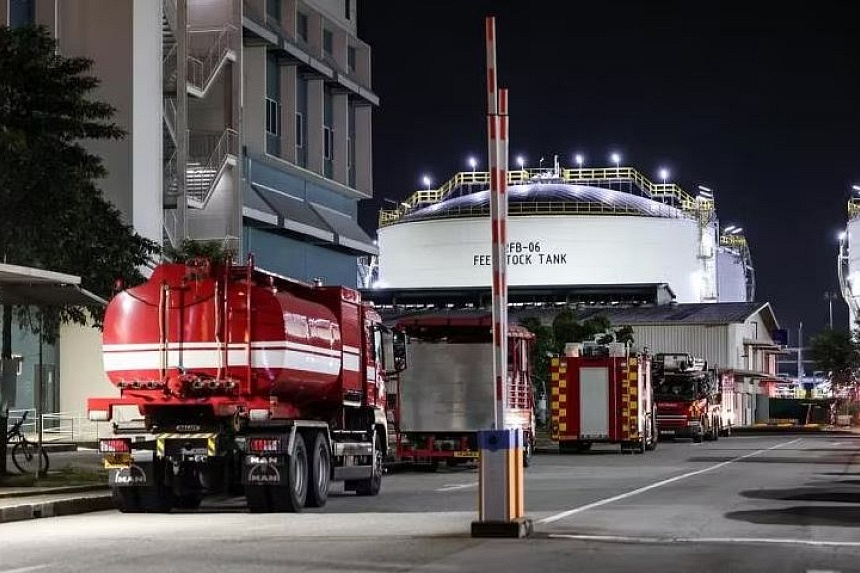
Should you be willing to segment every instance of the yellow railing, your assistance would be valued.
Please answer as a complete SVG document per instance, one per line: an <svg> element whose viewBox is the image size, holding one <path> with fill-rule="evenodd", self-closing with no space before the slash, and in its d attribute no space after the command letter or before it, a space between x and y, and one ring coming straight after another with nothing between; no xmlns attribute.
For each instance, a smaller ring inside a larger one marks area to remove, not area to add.
<svg viewBox="0 0 860 573"><path fill-rule="evenodd" d="M747 245L747 241L743 235L733 235L730 234L726 235L721 235L719 241L721 246L738 247L743 247Z"/></svg>
<svg viewBox="0 0 860 573"><path fill-rule="evenodd" d="M852 198L848 200L847 208L849 219L851 219L860 216L860 199L856 198Z"/></svg>
<svg viewBox="0 0 860 573"><path fill-rule="evenodd" d="M559 181L570 184L586 184L600 187L619 182L630 182L641 190L645 196L659 202L672 204L691 216L695 216L703 222L710 220L714 209L713 200L700 197L693 197L674 183L653 183L636 170L629 167L612 168L566 168L557 173L552 169L521 169L508 171L508 185L516 185L546 181ZM412 210L442 201L456 189L464 186L489 184L489 172L458 172L438 188L416 191L395 209L382 209L379 214L379 226L383 227L394 223L401 217ZM509 206L509 213L577 213L638 214L632 210L587 203L566 203L574 207L546 202L548 203L531 203L526 210L513 205ZM464 211L476 212L475 207ZM536 209L537 204L543 206L540 210Z"/></svg>

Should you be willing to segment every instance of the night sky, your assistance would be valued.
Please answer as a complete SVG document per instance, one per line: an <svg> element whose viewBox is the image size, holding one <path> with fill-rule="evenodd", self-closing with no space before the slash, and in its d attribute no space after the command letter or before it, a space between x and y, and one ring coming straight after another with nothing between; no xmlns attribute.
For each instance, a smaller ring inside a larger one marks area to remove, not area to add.
<svg viewBox="0 0 860 573"><path fill-rule="evenodd" d="M844 226L851 185L860 181L860 11L848 2L809 2L790 9L787 3L717 2L619 2L426 0L402 2L359 0L359 37L372 47L373 88L382 101L373 118L374 199L361 205L361 224L373 235L382 198L400 200L422 187L421 176L428 173L435 185L466 169L468 155L479 156L479 169L486 168L486 126L484 16L496 16L498 39L497 56L500 86L510 88L510 156L525 155L528 166L537 167L538 158L559 155L562 166L574 167L573 153L584 153L587 166L610 167L609 153L619 151L623 165L634 167L656 182L659 167L668 167L672 180L692 194L700 184L714 189L720 225L742 225L749 242L757 277L756 300L770 302L782 327L790 330L793 344L801 320L805 339L827 326L829 314L825 291L838 291L836 269L837 235ZM834 327L847 327L847 309L841 298L833 302Z"/></svg>

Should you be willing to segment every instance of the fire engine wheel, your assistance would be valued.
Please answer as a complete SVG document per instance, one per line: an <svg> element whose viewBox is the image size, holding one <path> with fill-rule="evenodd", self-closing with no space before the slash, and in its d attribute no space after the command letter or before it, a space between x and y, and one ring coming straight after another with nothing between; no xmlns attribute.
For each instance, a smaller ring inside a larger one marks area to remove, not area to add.
<svg viewBox="0 0 860 573"><path fill-rule="evenodd" d="M191 493L186 493L175 497L174 507L178 509L197 509L201 504L203 496L198 492Z"/></svg>
<svg viewBox="0 0 860 573"><path fill-rule="evenodd" d="M307 477L307 495L305 505L309 507L322 507L326 505L330 480L331 468L331 463L328 446L323 433L316 431L308 435L309 441L312 445L310 452Z"/></svg>
<svg viewBox="0 0 860 573"><path fill-rule="evenodd" d="M702 443L704 439L704 430L700 430L693 434L693 438L692 438L694 443Z"/></svg>
<svg viewBox="0 0 860 573"><path fill-rule="evenodd" d="M163 486L147 486L143 487L114 487L111 492L115 507L122 513L166 513L170 512L175 500L170 490Z"/></svg>
<svg viewBox="0 0 860 573"><path fill-rule="evenodd" d="M373 465L371 477L363 480L355 480L354 484L356 495L363 496L376 496L380 491L382 482L383 468L383 454L378 435L375 434L373 444L372 465Z"/></svg>
<svg viewBox="0 0 860 573"><path fill-rule="evenodd" d="M286 472L286 483L278 485L245 485L246 500L249 510L254 513L277 512L285 512L294 513L301 512L306 502L308 486L308 456L304 440L300 433L296 433L293 453L288 457Z"/></svg>

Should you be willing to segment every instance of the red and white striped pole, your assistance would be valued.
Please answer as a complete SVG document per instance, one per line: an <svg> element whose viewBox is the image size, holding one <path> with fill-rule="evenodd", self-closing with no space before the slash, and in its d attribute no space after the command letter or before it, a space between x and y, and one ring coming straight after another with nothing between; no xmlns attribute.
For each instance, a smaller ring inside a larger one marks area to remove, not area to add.
<svg viewBox="0 0 860 573"><path fill-rule="evenodd" d="M529 535L532 529L531 521L524 517L523 488L522 436L521 429L506 428L508 323L507 316L507 190L508 132L507 89L498 89L495 48L496 42L495 18L487 17L486 25L488 116L488 160L490 179L492 290L494 417L492 430L478 431L478 444L480 451L479 490L479 520L472 523L472 535L476 537L523 537Z"/></svg>
<svg viewBox="0 0 860 573"><path fill-rule="evenodd" d="M507 286L506 277L507 161L508 120L507 115L507 89L498 89L496 61L496 49L495 19L489 16L486 21L487 62L488 128L488 150L490 181L491 247L492 279L492 311L493 325L495 402L494 415L495 429L505 428L505 403L507 367Z"/></svg>

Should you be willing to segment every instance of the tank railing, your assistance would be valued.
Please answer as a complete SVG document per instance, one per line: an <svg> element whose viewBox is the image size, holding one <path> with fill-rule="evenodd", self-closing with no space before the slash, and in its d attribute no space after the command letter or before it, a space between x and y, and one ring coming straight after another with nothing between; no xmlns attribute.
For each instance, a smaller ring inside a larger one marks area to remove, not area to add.
<svg viewBox="0 0 860 573"><path fill-rule="evenodd" d="M710 219L714 208L713 200L700 197L693 197L675 183L654 183L635 169L628 167L611 168L566 168L559 171L549 168L528 168L508 171L508 185L516 185L555 181L571 184L606 186L621 182L629 182L642 191L646 197L680 209L689 215ZM379 220L380 227L393 223L412 210L442 201L464 186L489 184L489 172L470 171L458 173L436 189L429 189L416 191L395 209L380 211Z"/></svg>
<svg viewBox="0 0 860 573"><path fill-rule="evenodd" d="M849 219L857 218L860 214L860 198L852 198L848 200L847 206L847 210Z"/></svg>
<svg viewBox="0 0 860 573"><path fill-rule="evenodd" d="M747 246L747 241L743 235L733 235L729 234L727 235L721 235L719 239L719 243L721 246L734 247L743 247Z"/></svg>

